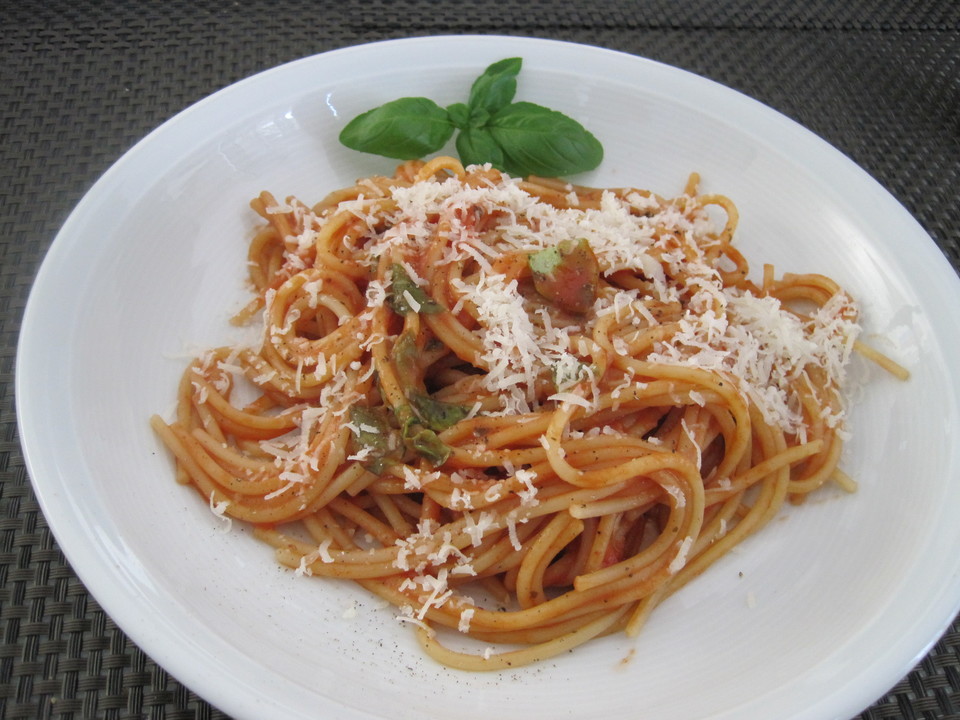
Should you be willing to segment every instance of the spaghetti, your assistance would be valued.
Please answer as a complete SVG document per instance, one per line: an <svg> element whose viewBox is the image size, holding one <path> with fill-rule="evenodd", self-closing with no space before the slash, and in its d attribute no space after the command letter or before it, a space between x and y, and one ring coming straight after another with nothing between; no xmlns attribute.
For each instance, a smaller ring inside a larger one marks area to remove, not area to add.
<svg viewBox="0 0 960 720"><path fill-rule="evenodd" d="M396 606L430 657L467 670L493 670L533 663L614 631L636 635L653 608L773 517L786 501L798 502L831 480L850 490L854 482L837 468L843 437L843 382L859 330L855 303L833 280L821 275L776 275L767 265L759 282L748 279L749 264L733 245L738 210L725 196L700 194L696 175L674 199L635 189L595 189L535 178L517 180L492 169L441 158L402 164L393 177L370 177L330 195L314 207L262 194L250 204L265 221L249 245L249 265L254 297L235 322L264 317L260 346L216 348L189 364L180 383L175 421L152 417L152 425L176 459L178 480L195 487L216 513L250 523L283 564L302 574L351 579ZM458 632L478 640L483 651L456 650L448 640Z"/></svg>

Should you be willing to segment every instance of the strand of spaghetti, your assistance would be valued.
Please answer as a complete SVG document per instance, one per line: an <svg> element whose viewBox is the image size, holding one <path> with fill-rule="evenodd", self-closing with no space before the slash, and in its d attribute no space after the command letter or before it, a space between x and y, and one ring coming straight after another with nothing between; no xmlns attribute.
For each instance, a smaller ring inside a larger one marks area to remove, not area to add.
<svg viewBox="0 0 960 720"><path fill-rule="evenodd" d="M203 448L210 457L223 469L235 477L242 476L248 479L261 478L279 473L276 463L274 458L266 454L257 455L239 445L233 445L225 441L212 436L205 426L194 428L190 434ZM269 491L265 489L264 494Z"/></svg>
<svg viewBox="0 0 960 720"><path fill-rule="evenodd" d="M479 577L499 576L517 566L523 559L523 550L517 551L517 544L522 548L527 547L529 538L537 534L543 523L543 518L529 518L526 522L516 529L516 538L510 537L509 533L492 537L471 553L470 565Z"/></svg>
<svg viewBox="0 0 960 720"><path fill-rule="evenodd" d="M357 477L363 469L359 464L354 464L349 466L337 475L329 482L321 494L316 498L315 503L318 507L326 507L335 498L345 492L349 487L355 483ZM345 454L346 439L349 435L349 431L344 428L337 445L340 450L341 454Z"/></svg>
<svg viewBox="0 0 960 720"><path fill-rule="evenodd" d="M336 549L353 550L358 549L351 535L336 521L329 508L323 507L312 515L305 517L304 523L313 538L321 543L330 538Z"/></svg>
<svg viewBox="0 0 960 720"><path fill-rule="evenodd" d="M226 399L205 379L198 378L194 381L201 389L206 391L206 402L219 414L223 421L231 423L235 429L242 428L250 432L246 435L237 432L231 433L247 437L270 438L284 434L297 427L296 422L299 413L289 412L273 416L249 413L243 411L236 408Z"/></svg>
<svg viewBox="0 0 960 720"><path fill-rule="evenodd" d="M789 480L789 462L774 465L767 466L768 471L763 479L757 483L760 491L752 506L738 505L738 510L746 508L746 512L729 532L720 537L691 560L674 579L671 584L673 592L698 575L711 564L750 534L754 533L770 521L783 505L786 497ZM765 427L757 431L757 439L763 451L769 454L779 454L784 460L785 442L782 434ZM795 461L803 458L792 456Z"/></svg>
<svg viewBox="0 0 960 720"><path fill-rule="evenodd" d="M392 496L381 494L374 494L373 499L376 506L383 515L397 537L406 537L413 533L414 529L412 524L406 519Z"/></svg>
<svg viewBox="0 0 960 720"><path fill-rule="evenodd" d="M433 179L433 176L451 174L460 179L464 178L466 172L462 164L454 158L447 156L439 156L423 164L421 168L417 171L415 178L415 182L421 182Z"/></svg>
<svg viewBox="0 0 960 720"><path fill-rule="evenodd" d="M263 496L275 491L285 483L279 477L279 472L272 462L250 460L214 439L207 433L199 429L194 429L192 433L184 435L181 442L200 467L225 490L242 495L256 495Z"/></svg>
<svg viewBox="0 0 960 720"><path fill-rule="evenodd" d="M280 238L275 227L267 226L257 232L251 242L248 249L248 270L251 283L258 290L262 290L267 286L269 273L267 264L263 263L261 259L265 254L266 246L277 244Z"/></svg>
<svg viewBox="0 0 960 720"><path fill-rule="evenodd" d="M484 671L501 670L535 663L565 653L610 629L622 617L624 610L601 614L599 618L584 625L579 629L553 640L526 648L497 654L486 657L457 652L444 647L423 628L417 628L417 637L424 651L435 660L451 667L469 671Z"/></svg>
<svg viewBox="0 0 960 720"><path fill-rule="evenodd" d="M696 368L653 363L618 357L614 363L624 369L629 368L636 376L660 378L666 380L684 380L702 389L710 390L722 399L724 407L731 415L736 431L726 437L726 450L723 460L716 470L717 474L721 476L727 475L745 453L749 440L751 411L747 400L739 393L736 382L719 373Z"/></svg>
<svg viewBox="0 0 960 720"><path fill-rule="evenodd" d="M613 584L623 579L643 579L664 571L669 575L675 574L684 564L692 542L699 532L703 519L702 486L699 493L692 493L692 498L697 502L688 508L685 496L671 496L672 504L669 518L664 529L653 543L639 553L608 567L577 577L574 582L574 588L584 591ZM661 473L661 477L669 477L671 473Z"/></svg>
<svg viewBox="0 0 960 720"><path fill-rule="evenodd" d="M358 217L351 211L339 211L325 221L317 233L314 248L316 255L316 265L330 270L348 278L362 279L368 276L369 271L363 262L344 260L334 248L347 241L348 237L352 234L359 237L362 230L366 230L367 226L363 219Z"/></svg>
<svg viewBox="0 0 960 720"><path fill-rule="evenodd" d="M594 611L630 605L654 591L669 574L666 567L658 567L640 577L626 577L608 584L583 590L570 590L557 597L551 598L530 608L502 612L476 608L470 625L478 635L485 631L501 632L534 627L547 627L563 621L581 617ZM427 615L428 620L441 620L445 608L431 608ZM446 623L455 626L454 617L448 617Z"/></svg>
<svg viewBox="0 0 960 720"><path fill-rule="evenodd" d="M520 628L510 631L499 631L487 632L479 630L471 632L473 639L480 643L485 643L489 647L493 645L531 645L540 644L556 640L580 629L599 618L610 615L615 610L608 609L592 611L571 619L561 621L541 627ZM604 636L621 629L623 625L623 617L606 629L596 637ZM486 648L483 654L494 654L492 646L489 652Z"/></svg>
<svg viewBox="0 0 960 720"><path fill-rule="evenodd" d="M861 341L857 340L854 344L855 351L879 366L896 378L902 381L908 380L911 372L881 352Z"/></svg>
<svg viewBox="0 0 960 720"><path fill-rule="evenodd" d="M335 559L334 563L317 566L314 570L314 574L344 577L369 577L388 576L398 572L396 564L398 548L391 544L387 547L371 550L344 551L332 554ZM583 501L620 489L615 487L572 493L557 489L564 494L546 498L530 511L530 517L548 516L559 512L572 502L571 497ZM462 550L472 543L472 536L464 531L465 521L460 519L440 529L430 538L424 540L423 554L429 555L437 551L444 531L450 533L449 544ZM283 563L296 567L299 563L299 557L310 552L310 548L280 533L263 528L258 530L259 536L279 548L300 548L300 555L288 554L290 561ZM506 519L491 524L490 531L502 530L506 525ZM507 500L507 504L515 509L515 504ZM500 512L499 517L506 518L506 512ZM366 569L352 567L366 564Z"/></svg>
<svg viewBox="0 0 960 720"><path fill-rule="evenodd" d="M236 502L236 495L246 495L260 497L277 490L283 483L274 475L259 481L245 480L236 477L223 469L206 451L203 445L194 434L188 433L178 427L170 427L170 431L176 436L179 445L191 461L189 467L192 477L196 480L202 477L208 480L222 491L231 493Z"/></svg>
<svg viewBox="0 0 960 720"><path fill-rule="evenodd" d="M842 445L833 432L823 438L813 442L818 443L816 452L814 453L819 461L819 470L802 480L791 479L787 490L796 497L803 497L823 485L834 473L836 465L840 458ZM814 443L806 443L810 445Z"/></svg>
<svg viewBox="0 0 960 720"><path fill-rule="evenodd" d="M213 438L216 442L222 445L228 443L228 437L224 432L224 428L219 424L215 413L211 411L205 402L201 402L196 392L191 398L192 409L199 420L199 426L203 428L209 436Z"/></svg>
<svg viewBox="0 0 960 720"><path fill-rule="evenodd" d="M581 520L594 517L610 516L639 508L648 508L656 504L663 494L658 490L651 488L640 492L635 492L627 497L616 497L601 501L571 506L569 510L570 515Z"/></svg>
<svg viewBox="0 0 960 720"><path fill-rule="evenodd" d="M358 529L370 535L384 546L390 546L400 539L400 535L389 525L381 521L352 502L334 496L326 506L332 511L342 516L353 523Z"/></svg>
<svg viewBox="0 0 960 720"><path fill-rule="evenodd" d="M396 569L390 563L360 562L349 562L351 552L356 553L361 551L342 551L330 549L328 553L331 561L317 560L305 566L312 575L345 579L371 579L388 577L396 573ZM304 557L309 557L317 547L258 526L254 531L255 537L275 547L275 557L279 563L291 568L299 568Z"/></svg>
<svg viewBox="0 0 960 720"><path fill-rule="evenodd" d="M472 610L473 615L470 621L470 634L480 641L506 644L517 643L542 643L564 636L592 622L598 618L618 611L608 606L580 611L575 616L537 625L529 625L487 630L475 629L475 620L481 609L469 602L452 599L440 607L431 607L427 613L428 620L432 625L454 629L461 624L463 610ZM371 592L398 607L411 607L411 601L404 592L399 590L403 583L397 577L383 580L358 580L359 584ZM433 633L434 629L425 623L421 627L429 628L428 632ZM611 628L617 627L616 622Z"/></svg>
<svg viewBox="0 0 960 720"><path fill-rule="evenodd" d="M761 494L752 506L730 530L725 529L733 515L745 507L739 499L729 503L725 513L717 521L717 534L695 549L693 556L679 572L673 576L651 596L642 600L628 621L626 631L629 636L636 637L652 610L667 597L678 590L700 574L748 536L767 523L782 504L789 475L788 469L784 467L774 473L772 479L766 479L760 482ZM720 521L724 523L724 531L719 533Z"/></svg>
<svg viewBox="0 0 960 720"><path fill-rule="evenodd" d="M672 593L671 581L667 581L648 596L639 600L635 608L629 615L626 622L625 631L628 637L635 638L647 621L654 609L665 599ZM679 577L675 575L673 578Z"/></svg>
<svg viewBox="0 0 960 720"><path fill-rule="evenodd" d="M689 488L702 487L702 481L696 467L687 459L673 453L653 453L631 459L613 468L605 468L599 471L581 470L573 466L566 460L560 438L562 427L577 406L569 405L555 413L553 421L543 437L543 442L550 465L556 474L566 482L579 487L597 487L615 483L639 476L652 476L657 470L670 470L686 480Z"/></svg>
<svg viewBox="0 0 960 720"><path fill-rule="evenodd" d="M158 415L154 414L150 419L151 428L160 438L176 459L177 469L177 481L181 484L187 484L193 481L193 478L202 476L203 472L194 459L181 442L173 426L169 425ZM217 491L215 501L220 502L226 498L222 493Z"/></svg>
<svg viewBox="0 0 960 720"><path fill-rule="evenodd" d="M543 531L538 534L519 566L516 583L516 592L517 600L521 608L532 607L545 598L543 583L543 576L547 565L571 542L583 531L583 524L580 520L559 512L547 524Z"/></svg>
<svg viewBox="0 0 960 720"><path fill-rule="evenodd" d="M727 497L741 493L774 472L797 463L820 452L823 445L823 440L815 440L807 443L786 448L752 466L744 472L728 478L724 488L718 488L712 487L705 490L705 497L707 505L722 501Z"/></svg>

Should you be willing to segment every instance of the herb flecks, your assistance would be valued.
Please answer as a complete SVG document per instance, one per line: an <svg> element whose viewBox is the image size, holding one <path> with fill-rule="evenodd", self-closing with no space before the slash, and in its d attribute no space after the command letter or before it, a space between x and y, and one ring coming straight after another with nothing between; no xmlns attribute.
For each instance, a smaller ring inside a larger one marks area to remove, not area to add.
<svg viewBox="0 0 960 720"><path fill-rule="evenodd" d="M522 58L507 58L490 65L473 83L466 103L454 103L445 108L430 99L419 97L400 98L363 113L349 122L340 133L340 143L354 150L405 160L420 158L440 150L456 132L456 150L465 165L490 163L494 167L515 176L524 177L531 175L554 177L585 172L596 168L604 158L602 144L577 121L557 111L525 101L514 102Z"/></svg>

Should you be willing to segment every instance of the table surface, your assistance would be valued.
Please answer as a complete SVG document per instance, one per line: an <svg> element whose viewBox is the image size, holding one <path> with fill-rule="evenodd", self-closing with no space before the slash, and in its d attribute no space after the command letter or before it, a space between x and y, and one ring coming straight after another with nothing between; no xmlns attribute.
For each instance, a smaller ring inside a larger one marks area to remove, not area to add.
<svg viewBox="0 0 960 720"><path fill-rule="evenodd" d="M760 100L817 133L869 172L919 220L956 268L960 268L960 234L958 227L960 172L960 4L920 0L832 2L828 0L741 2L651 0L583 3L555 0L414 1L342 0L335 2L20 2L0 5L0 544L0 718L226 718L157 664L110 620L67 563L38 506L26 472L18 437L14 401L15 350L22 314L34 275L62 222L95 180L142 136L184 108L225 85L290 60L341 47L390 38L445 34L500 34L553 38L602 46L655 59L705 76ZM896 718L960 718L960 618L915 668L859 717L868 720Z"/></svg>

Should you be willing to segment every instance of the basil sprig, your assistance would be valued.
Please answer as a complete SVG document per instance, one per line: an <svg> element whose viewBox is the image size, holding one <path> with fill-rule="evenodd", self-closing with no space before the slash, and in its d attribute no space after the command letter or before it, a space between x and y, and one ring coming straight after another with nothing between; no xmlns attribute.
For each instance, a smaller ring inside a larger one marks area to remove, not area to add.
<svg viewBox="0 0 960 720"><path fill-rule="evenodd" d="M513 102L517 89L517 79L522 63L522 58L507 58L490 65L473 83L467 103L455 103L445 108L425 97L407 97L392 101L357 116L344 127L339 136L340 142L351 149L401 160L418 159L441 149L457 131L456 149L464 165L488 163L514 176L537 175L547 177L576 174L597 168L603 158L602 144L577 121L559 112L528 102Z"/></svg>

